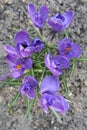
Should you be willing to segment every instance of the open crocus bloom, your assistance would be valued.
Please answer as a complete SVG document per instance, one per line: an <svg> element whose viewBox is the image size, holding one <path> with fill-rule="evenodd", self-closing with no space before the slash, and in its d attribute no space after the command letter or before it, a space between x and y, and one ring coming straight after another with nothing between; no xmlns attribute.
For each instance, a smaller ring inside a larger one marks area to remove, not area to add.
<svg viewBox="0 0 87 130"><path fill-rule="evenodd" d="M37 81L34 77L30 76L27 76L23 79L22 84L20 88L21 95L22 94L26 96L30 99L33 99L35 96L36 95L35 88L36 87L38 86L38 82Z"/></svg>
<svg viewBox="0 0 87 130"><path fill-rule="evenodd" d="M10 69L11 73L11 76L14 78L19 78L23 75L24 71L30 69L32 66L32 59L28 58L29 59L17 59L9 55L8 54L6 58L8 64L9 64Z"/></svg>
<svg viewBox="0 0 87 130"><path fill-rule="evenodd" d="M62 114L66 112L69 108L69 105L64 98L64 97L58 94L55 93L58 91L60 83L58 78L54 76L46 76L42 81L42 82L40 86L40 90L41 96L40 101L40 105L42 109L45 113L48 113L48 108L56 110L58 112L62 113Z"/></svg>
<svg viewBox="0 0 87 130"><path fill-rule="evenodd" d="M65 57L61 55L55 56L53 59L50 54L47 54L45 58L45 64L48 69L56 76L58 76L62 74L62 69L65 68L69 68L69 60Z"/></svg>
<svg viewBox="0 0 87 130"><path fill-rule="evenodd" d="M63 14L57 14L51 17L48 21L49 24L55 32L60 32L67 28L69 26L72 21L74 16L74 12L69 10L70 11L68 11Z"/></svg>
<svg viewBox="0 0 87 130"><path fill-rule="evenodd" d="M14 41L16 45L16 49L20 56L24 58L28 57L28 56L32 55L33 51L34 51L34 47L30 45L30 40L29 36L27 32L23 30L19 31L16 35L15 34Z"/></svg>
<svg viewBox="0 0 87 130"><path fill-rule="evenodd" d="M41 94L47 92L54 94L59 88L60 83L58 78L54 76L46 76L42 81L40 86L40 90Z"/></svg>
<svg viewBox="0 0 87 130"><path fill-rule="evenodd" d="M78 58L80 55L82 51L81 47L77 44L73 42L68 38L65 38L61 40L58 45L58 50L59 48L60 54L61 54L70 59L71 58Z"/></svg>
<svg viewBox="0 0 87 130"><path fill-rule="evenodd" d="M39 52L43 49L44 45L41 39L37 38L35 38L34 40L33 38L32 45L34 48L34 52Z"/></svg>
<svg viewBox="0 0 87 130"><path fill-rule="evenodd" d="M48 110L48 108L55 110L60 113L62 114L66 113L69 108L69 105L64 98L64 97L58 94L53 94L46 93L42 94L42 95L40 99L40 105L42 109L45 113L46 113L50 112Z"/></svg>
<svg viewBox="0 0 87 130"><path fill-rule="evenodd" d="M39 28L43 28L43 26L48 16L48 8L45 6L41 6L40 11L37 11L34 5L33 4L29 4L28 7L28 11L29 15L32 20L33 23L35 27Z"/></svg>

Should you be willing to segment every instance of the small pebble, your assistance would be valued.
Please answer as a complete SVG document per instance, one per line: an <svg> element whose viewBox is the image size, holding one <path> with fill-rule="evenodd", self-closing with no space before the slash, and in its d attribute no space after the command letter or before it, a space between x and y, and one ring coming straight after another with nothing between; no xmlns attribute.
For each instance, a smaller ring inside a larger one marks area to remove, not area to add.
<svg viewBox="0 0 87 130"><path fill-rule="evenodd" d="M87 86L87 80L84 81L85 86Z"/></svg>

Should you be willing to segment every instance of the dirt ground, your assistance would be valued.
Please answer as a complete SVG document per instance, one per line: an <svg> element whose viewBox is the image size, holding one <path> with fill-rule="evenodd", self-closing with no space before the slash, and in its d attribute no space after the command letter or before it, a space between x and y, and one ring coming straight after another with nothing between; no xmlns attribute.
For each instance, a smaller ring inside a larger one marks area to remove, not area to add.
<svg viewBox="0 0 87 130"><path fill-rule="evenodd" d="M47 115L43 113L38 104L38 103L34 106L31 117L31 120L27 119L25 123L23 123L23 117L26 111L26 106L24 98L19 98L18 101L12 110L12 112L10 115L7 111L7 106L16 93L18 91L19 87L8 86L8 85L2 88L1 86L0 91L0 130L87 130L87 62L78 62L76 67L75 72L73 77L67 77L67 84L69 88L69 94L68 98L70 102L70 110L65 114L67 115L61 116L61 118L63 123L62 124L57 122L57 120L53 114L51 113ZM30 19L27 14L27 4L29 3L35 3L38 9L41 5L45 4L49 7L50 11L50 16L51 16L57 12L63 12L69 9L73 10L75 13L75 17L70 27L71 29L70 34L70 38L81 46L83 50L81 57L87 57L87 0L36 0L0 0L0 76L1 76L5 74L9 71L7 65L5 61L5 55L4 48L5 44L10 43L13 38L15 33L21 29L25 29L26 30L31 34L36 35L31 25ZM49 28L47 23L44 30L44 36L48 41L50 38L50 26ZM57 44L58 40L57 36L56 36L54 41L53 42ZM63 96L64 95L64 91L62 91Z"/></svg>

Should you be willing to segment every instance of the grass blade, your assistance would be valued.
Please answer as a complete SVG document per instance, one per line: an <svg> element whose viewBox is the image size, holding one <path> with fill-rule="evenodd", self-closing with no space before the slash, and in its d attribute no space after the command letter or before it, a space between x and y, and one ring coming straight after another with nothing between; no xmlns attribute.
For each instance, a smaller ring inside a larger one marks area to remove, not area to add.
<svg viewBox="0 0 87 130"><path fill-rule="evenodd" d="M66 96L68 96L69 92L68 93L68 88L66 80L66 75L64 71L62 75L61 78L62 76L62 82L64 87L65 93L66 91Z"/></svg>
<svg viewBox="0 0 87 130"><path fill-rule="evenodd" d="M23 120L24 122L26 119L30 114L32 108L34 104L36 98L35 98L30 102L28 98L27 99L27 110Z"/></svg>
<svg viewBox="0 0 87 130"><path fill-rule="evenodd" d="M87 58L78 58L77 61L87 61Z"/></svg>
<svg viewBox="0 0 87 130"><path fill-rule="evenodd" d="M57 120L59 123L63 123L59 114L59 113L52 109L51 110L53 114L54 114L57 119Z"/></svg>
<svg viewBox="0 0 87 130"><path fill-rule="evenodd" d="M20 92L17 92L15 96L12 101L8 104L8 108L7 111L10 112L11 108L14 106L18 99L20 95Z"/></svg>
<svg viewBox="0 0 87 130"><path fill-rule="evenodd" d="M70 70L70 76L73 76L76 66L76 60L73 59L73 60Z"/></svg>

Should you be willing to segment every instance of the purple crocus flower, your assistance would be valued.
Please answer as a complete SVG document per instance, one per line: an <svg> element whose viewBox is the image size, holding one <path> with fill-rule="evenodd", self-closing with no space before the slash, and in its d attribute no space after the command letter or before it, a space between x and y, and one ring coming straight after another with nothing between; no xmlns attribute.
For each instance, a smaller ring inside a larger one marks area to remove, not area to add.
<svg viewBox="0 0 87 130"><path fill-rule="evenodd" d="M27 76L23 79L22 84L20 88L20 90L21 94L26 95L29 99L33 99L35 96L36 95L35 88L36 87L38 86L38 82L37 81L34 77L30 76Z"/></svg>
<svg viewBox="0 0 87 130"><path fill-rule="evenodd" d="M7 55L6 59L9 66L10 67L11 75L13 78L19 78L23 75L24 71L31 68L32 66L32 59L28 58L29 59L24 59L20 60L22 59L17 59L9 55Z"/></svg>
<svg viewBox="0 0 87 130"><path fill-rule="evenodd" d="M40 86L40 94L41 92L40 105L41 107L45 113L48 113L48 108L49 108L53 109L63 114L64 113L69 109L69 105L63 97L64 96L58 95L60 94L56 94L57 90L59 89L59 85L60 83L58 78L54 76L46 76L42 81L41 85Z"/></svg>
<svg viewBox="0 0 87 130"><path fill-rule="evenodd" d="M45 58L45 64L48 69L56 76L58 76L62 74L62 69L65 68L69 68L69 60L65 57L61 55L58 55L53 58L52 58L50 54L47 54Z"/></svg>
<svg viewBox="0 0 87 130"><path fill-rule="evenodd" d="M35 27L39 28L43 28L43 26L48 16L48 11L49 13L47 6L41 6L40 11L37 11L34 5L33 4L29 4L28 7L28 11L29 15L32 20L33 23Z"/></svg>
<svg viewBox="0 0 87 130"><path fill-rule="evenodd" d="M34 47L30 45L30 40L29 36L27 32L23 30L19 31L15 36L14 39L15 45L16 43L16 48L18 52L21 57L25 58L29 56L33 53L34 49Z"/></svg>
<svg viewBox="0 0 87 130"><path fill-rule="evenodd" d="M58 78L54 76L46 76L42 81L41 85L40 86L40 90L41 94L47 92L52 93L50 94L54 94L59 88L60 83Z"/></svg>
<svg viewBox="0 0 87 130"><path fill-rule="evenodd" d="M45 113L46 113L50 112L48 110L48 108L55 110L60 113L62 114L66 113L69 108L69 105L66 101L64 97L58 94L53 94L46 93L42 94L42 95L40 99L40 105L42 109Z"/></svg>
<svg viewBox="0 0 87 130"><path fill-rule="evenodd" d="M80 55L82 51L81 47L77 44L73 42L68 38L65 38L61 40L58 45L58 50L59 48L60 54L61 54L70 59L71 58L78 58Z"/></svg>
<svg viewBox="0 0 87 130"><path fill-rule="evenodd" d="M74 12L69 10L70 11L68 11L63 14L57 14L51 17L48 21L49 24L55 32L60 32L67 28L69 26L72 21L74 16Z"/></svg>
<svg viewBox="0 0 87 130"><path fill-rule="evenodd" d="M44 45L41 39L37 38L36 38L32 41L32 45L34 48L34 52L39 52L43 49Z"/></svg>

